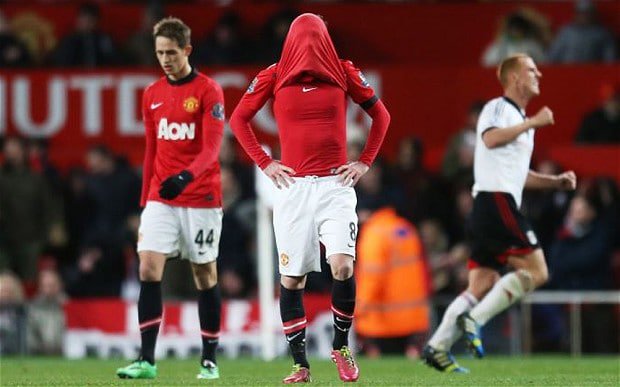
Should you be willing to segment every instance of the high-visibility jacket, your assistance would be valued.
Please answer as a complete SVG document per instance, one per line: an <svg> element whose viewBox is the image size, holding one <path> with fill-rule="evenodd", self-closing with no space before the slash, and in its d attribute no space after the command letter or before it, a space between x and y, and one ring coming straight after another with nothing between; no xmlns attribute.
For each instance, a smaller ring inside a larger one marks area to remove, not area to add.
<svg viewBox="0 0 620 387"><path fill-rule="evenodd" d="M359 235L356 268L357 296L355 318L356 331L366 337L384 338L406 336L413 333L421 333L429 330L430 314L428 302L430 291L428 269L421 240L414 225L398 215L393 208L383 208L372 214L362 228Z"/></svg>

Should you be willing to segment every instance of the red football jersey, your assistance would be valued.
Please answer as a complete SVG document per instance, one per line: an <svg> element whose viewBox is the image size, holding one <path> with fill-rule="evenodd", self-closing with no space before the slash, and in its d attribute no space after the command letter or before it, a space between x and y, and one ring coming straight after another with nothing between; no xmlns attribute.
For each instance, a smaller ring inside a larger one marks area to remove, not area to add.
<svg viewBox="0 0 620 387"><path fill-rule="evenodd" d="M221 207L222 198L218 157L224 126L224 101L222 89L215 81L205 75L194 70L186 78L176 81L163 77L146 88L143 97L142 106L146 140L146 149L143 170L141 205L145 205L147 200L157 201L176 206L199 208ZM170 200L160 199L159 192L161 182L170 176L177 174L183 170L188 170L195 178L176 199Z"/></svg>
<svg viewBox="0 0 620 387"><path fill-rule="evenodd" d="M325 176L333 174L333 170L347 162L346 151L346 112L347 94L357 103L367 109L377 101L374 91L365 79L361 71L349 61L340 61L347 77L347 91L333 84L314 80L307 82L302 81L284 86L274 94L276 79L277 63L260 72L251 84L236 108L253 116L270 98L274 98L273 107L278 128L282 154L282 163L294 169L297 177L310 175ZM259 167L264 168L271 162L271 158L262 151L253 134L238 129L235 124L233 128L239 140ZM373 152L366 152L360 157L360 161L371 164L377 154L372 146Z"/></svg>

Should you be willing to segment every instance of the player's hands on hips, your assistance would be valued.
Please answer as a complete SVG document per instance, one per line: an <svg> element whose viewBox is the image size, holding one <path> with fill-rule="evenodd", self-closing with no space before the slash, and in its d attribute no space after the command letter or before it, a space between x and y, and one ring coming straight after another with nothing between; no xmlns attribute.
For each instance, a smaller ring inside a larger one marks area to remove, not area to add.
<svg viewBox="0 0 620 387"><path fill-rule="evenodd" d="M576 175L573 170L567 171L560 174L556 176L557 180L557 185L559 189L566 190L575 190L577 182Z"/></svg>
<svg viewBox="0 0 620 387"><path fill-rule="evenodd" d="M356 185L360 178L369 170L369 166L362 162L358 161L354 161L341 166L336 169L335 174L339 175L341 184L345 186L352 186Z"/></svg>
<svg viewBox="0 0 620 387"><path fill-rule="evenodd" d="M182 193L182 192L186 187L193 179L193 175L187 170L184 170L178 174L169 177L161 183L160 187L159 192L160 197L167 200L171 200L175 198Z"/></svg>
<svg viewBox="0 0 620 387"><path fill-rule="evenodd" d="M290 184L294 184L295 182L291 175L294 175L296 172L291 168L282 164L278 161L275 160L268 164L263 171L272 181L279 190L284 186L288 188Z"/></svg>
<svg viewBox="0 0 620 387"><path fill-rule="evenodd" d="M549 125L554 124L554 120L553 113L547 106L543 106L531 119L531 122L533 127L537 128Z"/></svg>

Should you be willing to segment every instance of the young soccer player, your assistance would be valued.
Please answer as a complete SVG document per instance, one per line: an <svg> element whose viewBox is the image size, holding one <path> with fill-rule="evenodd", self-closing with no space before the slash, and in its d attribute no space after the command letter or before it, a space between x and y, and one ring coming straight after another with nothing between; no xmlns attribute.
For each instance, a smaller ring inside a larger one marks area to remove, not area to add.
<svg viewBox="0 0 620 387"><path fill-rule="evenodd" d="M356 195L352 187L369 168L377 154L389 125L390 115L360 71L350 62L339 59L323 20L315 14L303 14L294 20L287 35L279 62L260 72L250 85L235 110L230 121L233 131L245 150L279 189L274 208L274 227L279 256L279 269L281 276L280 310L285 334L294 358L293 372L282 381L286 383L310 382L309 364L306 357L305 338L306 318L303 305L303 292L307 273L320 270L319 242L324 245L334 279L332 291L332 305L335 333L331 358L336 364L340 379L344 381L357 381L359 370L348 346L348 336L353 318L355 302L355 286L353 270L357 232ZM373 120L367 144L359 160L346 162L346 109L347 95L363 107ZM274 114L278 125L283 162L274 160L263 151L248 123L262 106L272 97L274 101Z"/></svg>
<svg viewBox="0 0 620 387"><path fill-rule="evenodd" d="M215 81L191 68L188 58L192 50L189 27L177 18L167 17L154 26L155 53L165 75L144 91L142 107L145 126L146 148L143 170L143 183L141 203L144 207L139 228L138 250L140 262L139 271L141 286L138 304L138 314L142 344L139 359L128 366L116 370L120 378L154 378L157 373L154 356L156 340L162 319L162 299L160 286L166 259L175 255L190 260L195 284L199 292L198 306L203 348L198 379L219 379L215 355L219 334L221 301L217 282L216 261L221 230L222 204L218 155L224 127L224 101L221 87Z"/></svg>
<svg viewBox="0 0 620 387"><path fill-rule="evenodd" d="M529 101L540 94L539 81L542 76L531 57L524 54L518 54L505 59L498 68L498 78L504 90L503 96L491 100L484 107L478 120L474 167L475 183L473 187L474 202L472 214L467 225L471 248L471 258L469 265L468 288L449 305L439 326L424 350L423 356L427 364L440 371L449 372L468 372L465 368L458 366L449 349L464 332L466 341L476 356L480 358L484 355L480 334L480 327L493 317L530 292L546 282L548 274L543 252L529 223L519 210L523 188L575 190L576 180L574 172L570 171L557 175L545 175L529 170L535 130L554 123L552 111L546 106L530 119L526 116L525 109ZM500 270L508 264L515 270L500 277Z"/></svg>

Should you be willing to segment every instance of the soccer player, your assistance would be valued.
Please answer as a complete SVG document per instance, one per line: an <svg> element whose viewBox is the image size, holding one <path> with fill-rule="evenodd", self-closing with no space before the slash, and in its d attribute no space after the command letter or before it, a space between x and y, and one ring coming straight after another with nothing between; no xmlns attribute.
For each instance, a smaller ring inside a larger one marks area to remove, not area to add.
<svg viewBox="0 0 620 387"><path fill-rule="evenodd" d="M141 204L144 208L141 218L137 251L140 259L139 272L141 287L138 303L138 314L142 345L139 359L128 366L117 370L120 378L154 378L157 373L154 358L155 345L162 318L161 280L167 257L177 256L190 260L195 284L199 291L198 308L203 348L199 379L218 379L219 373L215 357L219 334L221 301L217 282L216 261L221 230L222 206L218 157L224 126L224 102L222 89L216 82L191 67L188 58L192 50L189 27L177 18L169 17L161 20L154 27L155 53L165 75L145 89L142 106L146 140Z"/></svg>
<svg viewBox="0 0 620 387"><path fill-rule="evenodd" d="M540 93L539 81L542 76L531 57L524 54L516 54L505 59L499 66L497 74L505 94L488 102L484 107L478 120L474 166L475 183L473 187L474 205L467 227L471 246L471 258L469 264L468 288L449 305L438 328L424 350L423 357L428 365L445 372L468 372L465 368L458 366L450 352L451 345L464 333L467 344L476 356L480 358L484 355L479 328L492 318L531 291L545 283L548 276L544 255L531 226L519 210L523 188L542 189L561 189L574 190L576 186L576 175L571 170L558 175L542 174L529 170L535 130L554 123L553 112L545 106L531 118L526 117L525 109L529 101ZM515 269L500 277L500 270L508 265Z"/></svg>
<svg viewBox="0 0 620 387"><path fill-rule="evenodd" d="M351 62L339 59L325 24L317 15L306 13L295 19L287 35L279 62L260 72L250 85L232 115L230 123L233 131L247 153L279 189L275 199L273 223L279 256L279 271L281 275L280 311L285 334L294 359L293 372L282 381L286 383L310 382L309 364L306 357L305 342L306 318L303 305L303 292L307 273L320 270L319 242L324 245L334 279L331 298L335 332L331 357L337 366L340 379L344 381L357 381L359 370L348 346L348 334L352 324L355 302L355 286L353 270L357 232L356 195L352 187L369 168L382 144L390 119L389 113L359 70ZM346 162L346 100L347 94L372 117L373 121L365 148L358 161ZM249 124L253 116L271 97L278 127L283 161L274 160L262 150Z"/></svg>

